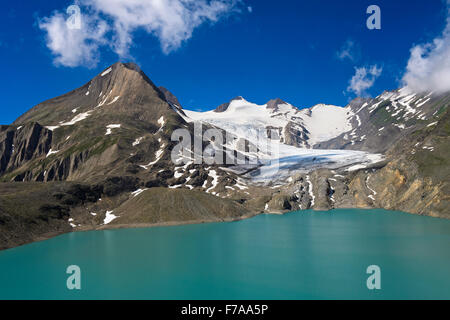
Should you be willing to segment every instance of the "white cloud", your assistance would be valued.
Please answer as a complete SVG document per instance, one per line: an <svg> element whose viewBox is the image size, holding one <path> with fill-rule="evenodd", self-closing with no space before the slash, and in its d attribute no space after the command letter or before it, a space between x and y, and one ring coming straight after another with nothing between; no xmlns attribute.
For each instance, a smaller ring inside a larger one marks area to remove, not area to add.
<svg viewBox="0 0 450 320"><path fill-rule="evenodd" d="M39 21L39 27L47 32L46 42L47 46L55 56L54 62L58 65L73 67L77 66L81 64L89 66L94 66L98 61L98 47L104 43L104 37L108 28L105 22L101 21L97 23L95 28L92 28L92 20L87 16L82 15L81 18L83 25L83 29L70 29L66 24L66 16L60 13L56 12L51 17L45 18Z"/></svg>
<svg viewBox="0 0 450 320"><path fill-rule="evenodd" d="M143 30L159 39L162 51L167 54L179 48L183 42L191 38L195 28L206 22L214 23L227 14L238 11L238 5L241 0L79 0L75 3L80 6L83 17L83 24L81 30L68 29L65 23L66 15L58 12L40 21L39 28L47 32L47 46L55 56L55 63L71 67L79 65L94 64L98 61L99 48L104 45L108 45L121 57L127 57L133 42L133 33L138 30Z"/></svg>
<svg viewBox="0 0 450 320"><path fill-rule="evenodd" d="M252 13L253 12L253 8L251 6L247 6L249 7L247 8L249 13Z"/></svg>
<svg viewBox="0 0 450 320"><path fill-rule="evenodd" d="M377 78L381 75L382 71L382 67L378 67L376 64L372 66L368 67L355 68L355 72L354 76L350 79L349 85L346 92L352 92L359 96L367 96L367 90L371 88L374 84Z"/></svg>
<svg viewBox="0 0 450 320"><path fill-rule="evenodd" d="M347 40L343 45L339 51L337 52L337 56L339 60L343 60L348 59L352 61L354 61L356 59L357 51L356 53L357 50L355 42L351 40Z"/></svg>
<svg viewBox="0 0 450 320"><path fill-rule="evenodd" d="M414 91L427 91L444 92L450 90L450 0L447 0L447 23L445 28L441 35L433 40L432 42L415 46L411 50L411 55L407 65L406 72L403 77L403 84Z"/></svg>

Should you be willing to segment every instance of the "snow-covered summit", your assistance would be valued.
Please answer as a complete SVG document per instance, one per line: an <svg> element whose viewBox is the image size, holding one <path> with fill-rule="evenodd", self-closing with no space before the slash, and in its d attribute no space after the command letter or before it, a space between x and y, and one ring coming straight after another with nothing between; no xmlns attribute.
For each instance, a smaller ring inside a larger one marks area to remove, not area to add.
<svg viewBox="0 0 450 320"><path fill-rule="evenodd" d="M270 100L267 104L259 105L248 101L242 97L231 100L228 104L220 106L220 111L197 112L185 110L186 116L193 121L202 121L211 124L228 131L232 132L241 137L247 139L251 131L273 129L278 130L280 134L280 142L306 148L310 147L319 142L328 140L352 129L351 120L353 112L348 108L320 104L308 109L300 109L280 99Z"/></svg>
<svg viewBox="0 0 450 320"><path fill-rule="evenodd" d="M263 105L252 103L241 97L230 101L227 106L219 111L197 112L185 110L186 117L190 122L199 121L215 126L233 134L241 139L246 140L258 147L257 157L262 165L250 178L254 181L265 183L269 181L286 179L295 172L308 172L315 169L325 167L333 169L356 165L363 167L381 160L382 156L357 151L337 150L317 150L311 148L318 142L327 141L353 129L353 125L358 126L357 116L351 106L343 107L322 104L306 109L300 109L280 99L274 99ZM275 139L272 132L270 138L261 139L261 132L267 132L274 129L277 133ZM239 172L240 168L236 167L234 172ZM226 145L232 150L234 145ZM245 154L251 158L254 154ZM249 167L244 167L242 171L246 171Z"/></svg>
<svg viewBox="0 0 450 320"><path fill-rule="evenodd" d="M303 126L307 129L310 134L308 140L308 144L312 146L320 142L332 139L348 131L352 130L352 124L351 120L354 114L349 107L343 107L321 104L319 104L309 109L305 109L301 111L301 117Z"/></svg>

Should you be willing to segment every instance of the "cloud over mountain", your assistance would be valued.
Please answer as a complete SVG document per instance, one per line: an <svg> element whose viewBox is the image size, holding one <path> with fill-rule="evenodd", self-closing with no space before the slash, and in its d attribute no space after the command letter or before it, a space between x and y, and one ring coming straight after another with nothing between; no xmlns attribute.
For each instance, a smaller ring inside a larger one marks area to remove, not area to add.
<svg viewBox="0 0 450 320"><path fill-rule="evenodd" d="M133 43L133 33L138 30L143 30L159 39L162 51L167 54L179 48L183 42L191 38L194 30L205 22L214 23L229 14L241 11L237 8L241 0L126 0L79 0L75 3L81 8L81 28L69 28L66 23L68 16L60 12L56 12L51 15L40 20L39 25L40 29L46 32L46 44L54 55L56 64L71 67L82 65L95 65L98 60L100 47L107 45L121 57L129 56L129 50Z"/></svg>
<svg viewBox="0 0 450 320"><path fill-rule="evenodd" d="M432 40L431 42L414 46L411 50L411 54L407 66L406 72L402 78L404 85L415 91L431 91L444 92L450 90L450 0L447 0L447 17L446 26L441 35Z"/></svg>
<svg viewBox="0 0 450 320"><path fill-rule="evenodd" d="M348 87L346 92L352 92L359 96L363 96L367 95L367 90L371 88L374 84L377 78L381 75L382 71L382 67L378 67L376 64L372 66L368 67L355 68L355 74L351 79Z"/></svg>
<svg viewBox="0 0 450 320"><path fill-rule="evenodd" d="M39 27L47 32L46 43L47 46L55 56L54 60L55 64L70 67L74 67L81 65L93 66L97 64L99 58L98 55L99 46L106 44L105 35L108 29L107 22L93 20L89 16L81 15L82 29L72 29L67 26L66 21L66 17L62 13L56 12L50 17L39 20ZM96 22L93 28L94 21Z"/></svg>

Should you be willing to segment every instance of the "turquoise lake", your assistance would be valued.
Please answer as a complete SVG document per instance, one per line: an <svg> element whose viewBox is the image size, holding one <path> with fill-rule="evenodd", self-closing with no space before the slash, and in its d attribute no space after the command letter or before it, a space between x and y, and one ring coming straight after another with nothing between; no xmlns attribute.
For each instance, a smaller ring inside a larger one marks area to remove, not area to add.
<svg viewBox="0 0 450 320"><path fill-rule="evenodd" d="M450 299L450 221L381 210L361 210L353 209L328 212L300 211L281 216L264 215L238 222L180 226L83 232L67 234L48 240L0 252L0 299ZM77 264L81 269L81 291L71 291L66 288L66 267ZM381 267L381 290L369 291L366 285L366 270L371 264Z"/></svg>

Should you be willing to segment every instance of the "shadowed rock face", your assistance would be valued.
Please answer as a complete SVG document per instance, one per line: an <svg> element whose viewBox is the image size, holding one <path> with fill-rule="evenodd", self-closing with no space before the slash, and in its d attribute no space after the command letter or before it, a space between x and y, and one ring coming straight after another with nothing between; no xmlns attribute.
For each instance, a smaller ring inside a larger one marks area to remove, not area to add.
<svg viewBox="0 0 450 320"><path fill-rule="evenodd" d="M277 99L273 99L268 102L267 104L267 108L270 109L275 110L273 111L278 111L278 107L279 105L288 104L282 100L278 98Z"/></svg>
<svg viewBox="0 0 450 320"><path fill-rule="evenodd" d="M231 102L236 101L243 100L244 98L240 96L233 98L230 102L222 104L215 109L214 112L220 113L221 112L225 112L229 107L231 103Z"/></svg>
<svg viewBox="0 0 450 320"><path fill-rule="evenodd" d="M220 105L213 111L218 113L222 112L225 112L228 108L230 104L231 103L225 103Z"/></svg>
<svg viewBox="0 0 450 320"><path fill-rule="evenodd" d="M181 108L183 107L175 95L172 94L169 90L164 87L160 86L159 89L163 94L166 101Z"/></svg>
<svg viewBox="0 0 450 320"><path fill-rule="evenodd" d="M12 126L8 127L2 132L0 132L0 174L17 169L24 165L29 161L45 156L50 151L52 140L52 132L37 123L31 123L20 127Z"/></svg>

